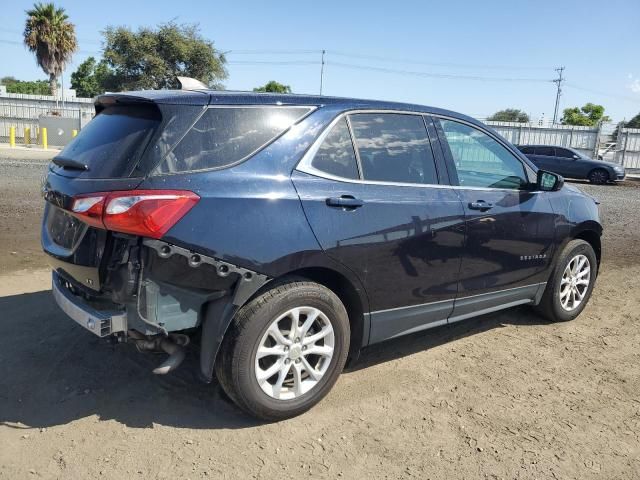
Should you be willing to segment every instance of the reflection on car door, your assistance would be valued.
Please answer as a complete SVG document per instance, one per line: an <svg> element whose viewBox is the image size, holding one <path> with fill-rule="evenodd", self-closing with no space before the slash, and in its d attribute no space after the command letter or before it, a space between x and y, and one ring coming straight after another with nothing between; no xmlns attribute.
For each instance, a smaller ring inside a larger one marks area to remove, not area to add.
<svg viewBox="0 0 640 480"><path fill-rule="evenodd" d="M522 162L502 144L478 127L446 119L436 120L445 157L465 210L466 224L466 242L462 261L458 294L450 321L456 321L475 315L480 311L490 311L498 305L527 303L539 293L545 281L545 271L552 258L554 227L554 216L546 193L528 190L528 175Z"/></svg>

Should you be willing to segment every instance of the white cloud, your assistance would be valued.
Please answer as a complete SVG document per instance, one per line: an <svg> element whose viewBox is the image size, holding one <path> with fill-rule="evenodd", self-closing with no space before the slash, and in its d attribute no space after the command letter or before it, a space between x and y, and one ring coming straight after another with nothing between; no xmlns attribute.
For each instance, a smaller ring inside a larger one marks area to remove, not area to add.
<svg viewBox="0 0 640 480"><path fill-rule="evenodd" d="M628 78L632 81L628 84L628 88L634 93L640 93L640 78L637 78L630 74L629 73Z"/></svg>

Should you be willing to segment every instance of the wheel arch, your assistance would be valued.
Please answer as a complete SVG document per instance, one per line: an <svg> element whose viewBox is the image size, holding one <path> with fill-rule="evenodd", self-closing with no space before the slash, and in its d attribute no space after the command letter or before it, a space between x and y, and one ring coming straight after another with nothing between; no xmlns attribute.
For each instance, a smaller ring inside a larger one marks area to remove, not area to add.
<svg viewBox="0 0 640 480"><path fill-rule="evenodd" d="M302 278L322 285L337 295L344 305L348 315L351 333L351 340L347 365L358 359L361 348L367 344L369 335L368 308L368 300L362 288L342 273L324 266L313 266L300 268L289 272L278 279L274 279L274 281L284 280L291 277ZM269 289L269 283L264 287Z"/></svg>
<svg viewBox="0 0 640 480"><path fill-rule="evenodd" d="M601 260L602 251L601 250L601 235L596 229L586 228L574 234L573 239L580 239L585 241L591 245L596 255L598 266L599 267Z"/></svg>

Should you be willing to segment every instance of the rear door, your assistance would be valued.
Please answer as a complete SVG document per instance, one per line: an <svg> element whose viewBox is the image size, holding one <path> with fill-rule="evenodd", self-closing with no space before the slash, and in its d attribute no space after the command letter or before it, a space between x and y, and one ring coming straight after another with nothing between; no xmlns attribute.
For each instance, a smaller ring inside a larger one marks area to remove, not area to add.
<svg viewBox="0 0 640 480"><path fill-rule="evenodd" d="M451 311L456 292L464 234L463 208L454 190L441 181L445 163L440 150L434 155L424 118L418 114L393 112L363 112L352 113L336 122L313 156L305 158L298 169L307 173L294 173L294 181L311 225L326 253L344 263L358 274L365 286L371 306L370 343L444 323Z"/></svg>
<svg viewBox="0 0 640 480"><path fill-rule="evenodd" d="M545 281L544 272L552 257L554 230L554 216L546 193L531 191L529 185L534 176L513 152L495 136L477 126L451 119L441 118L437 120L441 142L448 162L449 170L465 210L466 238L457 297L450 321L460 320L506 304L528 303L536 295Z"/></svg>

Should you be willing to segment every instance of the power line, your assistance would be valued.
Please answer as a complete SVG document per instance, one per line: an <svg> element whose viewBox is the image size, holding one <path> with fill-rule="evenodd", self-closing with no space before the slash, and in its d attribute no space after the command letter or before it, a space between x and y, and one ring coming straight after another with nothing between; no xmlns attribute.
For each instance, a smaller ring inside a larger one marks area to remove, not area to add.
<svg viewBox="0 0 640 480"><path fill-rule="evenodd" d="M334 56L337 56L373 60L396 63L402 63L418 65L445 67L468 68L491 69L507 69L511 70L515 69L530 70L548 70L552 68L548 66L525 66L503 65L473 64L465 64L446 62L433 62L403 58L369 55L339 51L330 50L327 52Z"/></svg>
<svg viewBox="0 0 640 480"><path fill-rule="evenodd" d="M343 68L361 70L375 71L385 73L408 75L422 77L448 79L484 81L519 82L548 83L552 81L544 78L528 78L506 77L490 77L474 75L468 75L448 74L427 72L393 69L382 67L374 67L376 66L350 64L341 62L327 61L327 65L337 66Z"/></svg>
<svg viewBox="0 0 640 480"><path fill-rule="evenodd" d="M319 61L307 61L295 60L293 61L228 61L227 64L234 65L312 65L317 66Z"/></svg>
<svg viewBox="0 0 640 480"><path fill-rule="evenodd" d="M640 98L636 98L629 96L608 93L579 86L572 83L566 83L565 85L573 89L584 91L586 92L604 96L640 103Z"/></svg>

